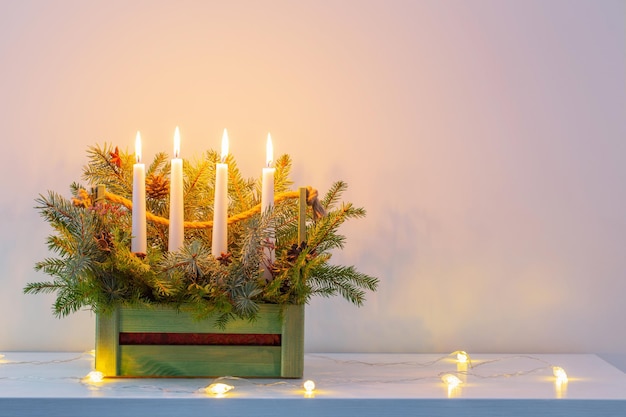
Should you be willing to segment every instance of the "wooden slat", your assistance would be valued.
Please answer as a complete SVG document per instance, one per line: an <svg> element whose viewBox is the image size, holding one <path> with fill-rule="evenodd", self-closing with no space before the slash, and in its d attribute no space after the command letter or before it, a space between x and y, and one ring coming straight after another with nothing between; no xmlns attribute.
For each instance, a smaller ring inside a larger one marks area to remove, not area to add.
<svg viewBox="0 0 626 417"><path fill-rule="evenodd" d="M301 378L303 374L304 366L304 305L290 305L284 307L282 338L281 367L281 371L280 376L286 378Z"/></svg>
<svg viewBox="0 0 626 417"><path fill-rule="evenodd" d="M120 376L133 376L144 377L167 376L204 377L234 376L245 377L274 377L280 375L281 347L221 346L154 346L120 346Z"/></svg>
<svg viewBox="0 0 626 417"><path fill-rule="evenodd" d="M118 343L119 325L119 313L117 309L110 314L96 314L96 346L95 369L101 372L106 376L117 376L119 373L118 361L119 363L119 347Z"/></svg>
<svg viewBox="0 0 626 417"><path fill-rule="evenodd" d="M122 308L120 319L120 332L137 333L145 332L186 333L246 333L269 334L280 334L282 325L279 320L280 307L275 305L262 305L258 318L254 321L242 320L234 320L228 323L225 329L220 329L215 323L215 316L201 321L194 319L190 313L165 308L157 309L148 309ZM158 309L158 315L154 314Z"/></svg>

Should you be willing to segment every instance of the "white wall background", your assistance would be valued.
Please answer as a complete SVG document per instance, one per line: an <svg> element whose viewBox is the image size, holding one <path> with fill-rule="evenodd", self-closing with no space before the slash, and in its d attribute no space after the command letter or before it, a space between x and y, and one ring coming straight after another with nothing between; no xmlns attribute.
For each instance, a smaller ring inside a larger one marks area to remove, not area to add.
<svg viewBox="0 0 626 417"><path fill-rule="evenodd" d="M297 183L325 189L338 178L351 184L345 199L368 209L368 217L347 225L348 247L335 258L381 278L380 289L361 310L339 299L316 300L307 308L306 349L310 351L447 352L458 349L485 352L626 352L624 321L626 313L626 123L626 7L623 1L528 0L424 1L120 1L0 1L0 130L2 137L0 215L0 350L80 350L93 348L94 317L87 311L59 320L51 315L52 296L22 296L25 283L48 278L32 270L35 262L47 256L45 237L51 231L33 208L37 195L50 189L67 193L70 182L79 180L87 146L106 141L131 150L136 130L142 131L145 158L170 149L174 127L179 124L186 158L218 146L222 128L229 128L232 150L246 176L260 176L266 131L272 131L276 151L293 155Z"/></svg>

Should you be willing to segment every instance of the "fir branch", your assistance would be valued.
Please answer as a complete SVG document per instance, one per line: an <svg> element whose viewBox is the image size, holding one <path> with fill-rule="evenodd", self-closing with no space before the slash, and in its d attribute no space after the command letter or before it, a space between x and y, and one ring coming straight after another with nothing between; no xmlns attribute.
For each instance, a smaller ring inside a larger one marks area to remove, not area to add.
<svg viewBox="0 0 626 417"><path fill-rule="evenodd" d="M274 177L275 185L275 192L278 193L286 191L293 185L293 181L289 178L291 171L292 166L292 162L290 156L286 154L282 154L274 163L275 173Z"/></svg>
<svg viewBox="0 0 626 417"><path fill-rule="evenodd" d="M66 263L64 259L54 258L47 258L42 261L35 263L35 271L41 271L51 276L56 277L63 278L65 273Z"/></svg>
<svg viewBox="0 0 626 417"><path fill-rule="evenodd" d="M35 282L29 283L23 288L23 293L26 294L52 293L60 290L64 288L65 284L57 282Z"/></svg>
<svg viewBox="0 0 626 417"><path fill-rule="evenodd" d="M170 172L169 168L170 162L168 155L164 152L158 152L154 157L153 161L149 165L146 172L146 176L155 175L163 175Z"/></svg>
<svg viewBox="0 0 626 417"><path fill-rule="evenodd" d="M355 305L361 306L365 300L365 290L376 291L379 283L378 279L357 271L353 266L340 266L324 264L316 268L309 281L312 288L312 294L317 294L325 296L330 296L338 294Z"/></svg>
<svg viewBox="0 0 626 417"><path fill-rule="evenodd" d="M96 263L102 259L102 253L94 237L101 226L96 215L91 211L73 206L69 201L54 193L50 192L48 198L40 197L37 201L41 204L38 208L43 217L47 219L58 232L58 236L48 238L49 244L60 244L51 248L60 252L65 263L61 269L57 264L53 270L59 275L64 275L64 279L72 281L79 281L83 275L92 271ZM46 268L46 262L39 266L42 269ZM49 267L54 267L48 260Z"/></svg>
<svg viewBox="0 0 626 417"><path fill-rule="evenodd" d="M307 232L312 236L308 239L308 243L315 249L321 252L334 248L342 249L345 242L345 237L337 234L338 228L347 220L351 218L358 218L366 216L363 208L354 208L351 203L345 203L339 209L328 212L326 216L316 222L312 228Z"/></svg>
<svg viewBox="0 0 626 417"><path fill-rule="evenodd" d="M90 184L101 184L106 186L110 191L128 198L132 193L132 167L134 163L134 156L125 152L119 151L120 165L119 167L113 162L111 156L114 151L112 146L106 143L101 147L97 145L88 148L89 164L83 168L83 179L87 180Z"/></svg>
<svg viewBox="0 0 626 417"><path fill-rule="evenodd" d="M87 289L83 284L78 286L67 286L60 289L57 294L57 297L53 305L53 310L56 316L61 317L67 316L71 313L78 311L82 308L92 304Z"/></svg>
<svg viewBox="0 0 626 417"><path fill-rule="evenodd" d="M228 165L228 192L231 202L231 210L237 213L248 210L253 204L251 204L254 200L254 196L253 192L254 186L254 181L244 179L233 157L229 154L225 161Z"/></svg>
<svg viewBox="0 0 626 417"><path fill-rule="evenodd" d="M192 282L199 283L205 275L211 275L211 270L217 269L217 264L210 255L210 248L200 240L194 240L188 244L184 244L182 248L177 252L170 252L165 255L161 267L165 273L171 273L172 270L176 270Z"/></svg>
<svg viewBox="0 0 626 417"><path fill-rule="evenodd" d="M321 202L322 206L328 211L328 210L336 205L340 199L343 192L347 189L348 185L343 181L336 181L331 187L324 197Z"/></svg>

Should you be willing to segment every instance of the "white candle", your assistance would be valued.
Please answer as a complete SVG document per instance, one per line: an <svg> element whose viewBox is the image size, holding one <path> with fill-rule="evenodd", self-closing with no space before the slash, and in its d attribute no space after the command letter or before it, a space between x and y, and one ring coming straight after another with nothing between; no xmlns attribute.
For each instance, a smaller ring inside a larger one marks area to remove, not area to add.
<svg viewBox="0 0 626 417"><path fill-rule="evenodd" d="M170 184L170 200L169 223L169 236L168 249L170 252L177 251L183 246L184 238L184 205L183 194L184 190L183 185L183 162L180 157L180 137L179 128L176 126L174 137L174 157L171 161Z"/></svg>
<svg viewBox="0 0 626 417"><path fill-rule="evenodd" d="M221 147L221 163L216 163L216 173L214 203L214 211L212 235L212 253L215 258L219 258L223 254L227 254L227 222L228 200L228 166L225 162L228 152L228 140L227 129L224 130Z"/></svg>
<svg viewBox="0 0 626 417"><path fill-rule="evenodd" d="M137 131L135 146L135 150L136 162L133 167L133 188L132 201L133 205L132 212L132 226L131 249L133 253L147 254L146 209L145 171L145 165L141 163L141 140L140 133Z"/></svg>
<svg viewBox="0 0 626 417"><path fill-rule="evenodd" d="M268 133L266 145L266 166L262 171L262 188L261 203L262 213L265 214L274 207L274 184L275 168L272 168L273 158L273 146L270 133ZM269 228L268 232L269 240L268 245L263 247L264 278L269 281L272 276L269 268L273 263L275 259L275 252L273 248L275 240L273 236L273 230Z"/></svg>

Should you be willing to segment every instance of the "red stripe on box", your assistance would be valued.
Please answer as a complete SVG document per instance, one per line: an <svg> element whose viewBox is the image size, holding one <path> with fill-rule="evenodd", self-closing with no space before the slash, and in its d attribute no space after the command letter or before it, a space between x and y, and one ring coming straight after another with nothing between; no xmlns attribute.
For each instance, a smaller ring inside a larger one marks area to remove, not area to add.
<svg viewBox="0 0 626 417"><path fill-rule="evenodd" d="M119 345L204 345L257 346L281 346L281 334L225 334L203 333L119 333Z"/></svg>

